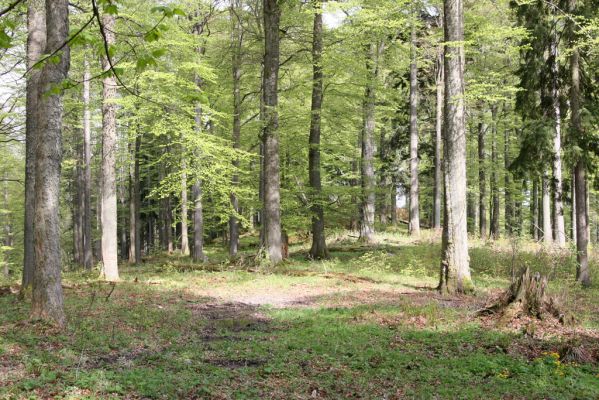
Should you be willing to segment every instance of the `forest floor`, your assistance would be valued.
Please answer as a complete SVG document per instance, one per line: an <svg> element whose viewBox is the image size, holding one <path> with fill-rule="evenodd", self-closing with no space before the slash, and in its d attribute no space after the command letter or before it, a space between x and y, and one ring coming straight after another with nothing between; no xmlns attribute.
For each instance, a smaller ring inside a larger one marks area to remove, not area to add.
<svg viewBox="0 0 599 400"><path fill-rule="evenodd" d="M144 260L143 266L121 266L122 281L114 285L98 282L96 273L66 272L64 281L68 327L61 331L38 321L28 320L29 303L19 301L6 287L13 282L3 282L0 292L0 399L62 398L253 399L455 399L598 399L599 391L599 265L593 256L594 287L583 291L573 282L574 260L570 253L547 250L533 243L502 241L494 243L472 242L471 265L478 295L466 297L443 297L432 289L437 283L440 249L439 238L426 232L418 242L396 233L385 233L375 246L362 246L343 233L329 239L332 260L315 262L306 261L307 244L295 238L290 260L272 270L254 263L255 238L244 238L245 259L231 266L221 245L208 246L209 263L200 266L178 256L155 255ZM501 326L473 315L492 297L508 286L512 265L518 269L526 265L550 275L550 290L578 320L577 327L553 327L548 323Z"/></svg>

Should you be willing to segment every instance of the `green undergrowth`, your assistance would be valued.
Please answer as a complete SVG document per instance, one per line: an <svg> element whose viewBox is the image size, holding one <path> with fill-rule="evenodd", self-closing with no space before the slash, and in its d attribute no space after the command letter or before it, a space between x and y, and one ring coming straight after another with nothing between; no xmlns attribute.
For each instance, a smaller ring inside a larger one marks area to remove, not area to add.
<svg viewBox="0 0 599 400"><path fill-rule="evenodd" d="M472 299L441 299L432 291L421 288L435 286L440 245L427 237L418 242L388 234L375 246L360 246L351 238L340 237L330 242L332 260L311 262L305 259L305 243L293 244L292 259L273 269L249 263L227 263L224 251L216 246L209 249L212 261L198 266L179 256L154 255L139 266L122 266L122 281L115 286L97 281L95 273L69 272L65 274L65 296L68 325L63 332L41 322L28 320L29 305L10 294L0 295L0 399L103 399L107 398L200 399L337 399L356 398L481 399L599 399L599 371L597 363L571 363L561 358L560 351L564 344L560 339L531 339L519 332L499 331L483 327L470 315L487 292L507 286L512 262L552 274L551 290L575 308L584 326L598 328L599 288L578 289L570 277L571 257L563 255L559 262L543 250L520 251L515 258L509 246L476 243L471 252L472 273L479 294ZM302 290L319 296L298 297L299 303L268 303L269 296L293 294ZM246 292L263 295L261 304L244 303Z"/></svg>

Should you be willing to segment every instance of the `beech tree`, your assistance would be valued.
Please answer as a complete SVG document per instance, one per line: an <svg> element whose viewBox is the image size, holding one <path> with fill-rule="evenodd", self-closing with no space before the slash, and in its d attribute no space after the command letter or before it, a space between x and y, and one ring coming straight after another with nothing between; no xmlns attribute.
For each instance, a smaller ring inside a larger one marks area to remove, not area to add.
<svg viewBox="0 0 599 400"><path fill-rule="evenodd" d="M444 0L444 30L445 38L444 67L445 71L444 142L445 209L443 233L442 256L439 288L442 292L455 293L466 293L472 291L472 286L469 263L466 210L466 144L464 102L464 47L463 4L461 0Z"/></svg>
<svg viewBox="0 0 599 400"><path fill-rule="evenodd" d="M270 263L274 265L279 263L283 259L282 250L280 195L280 174L278 124L278 85L279 63L279 27L281 12L278 0L263 0L264 30L264 40L265 44L263 82L262 86L264 110L264 126L262 136L264 155L264 202L263 206L264 222L264 236L267 255Z"/></svg>
<svg viewBox="0 0 599 400"><path fill-rule="evenodd" d="M39 77L36 106L37 106L38 129L36 133L35 166L35 209L34 232L35 266L33 276L32 316L35 318L48 319L61 326L65 324L66 320L63 308L63 294L61 280L61 259L59 206L62 150L62 93L55 90L67 76L70 62L70 49L65 44L69 33L68 0L47 0L45 14L46 44L42 54L57 54L59 62L45 62Z"/></svg>
<svg viewBox="0 0 599 400"><path fill-rule="evenodd" d="M101 189L102 197L102 260L103 268L102 273L106 280L115 281L119 279L117 249L117 206L116 167L117 145L116 118L116 107L115 100L117 83L112 71L111 55L107 53L102 60L103 70L108 74L103 79L102 128L102 185ZM115 43L115 17L111 14L103 14L101 21L101 30L108 49Z"/></svg>

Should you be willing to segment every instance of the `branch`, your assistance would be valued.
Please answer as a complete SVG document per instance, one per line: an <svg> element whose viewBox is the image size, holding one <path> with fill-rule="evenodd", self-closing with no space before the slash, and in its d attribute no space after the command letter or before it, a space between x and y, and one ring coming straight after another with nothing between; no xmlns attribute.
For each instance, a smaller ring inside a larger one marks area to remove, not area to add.
<svg viewBox="0 0 599 400"><path fill-rule="evenodd" d="M24 1L22 0L16 0L15 2L11 3L8 7L1 11L0 12L0 17L1 17L9 12L22 2Z"/></svg>

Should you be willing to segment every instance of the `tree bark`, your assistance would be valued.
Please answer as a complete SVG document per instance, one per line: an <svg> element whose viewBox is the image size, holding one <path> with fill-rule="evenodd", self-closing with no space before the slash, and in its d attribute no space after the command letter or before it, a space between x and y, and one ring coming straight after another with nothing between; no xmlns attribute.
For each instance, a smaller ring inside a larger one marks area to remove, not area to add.
<svg viewBox="0 0 599 400"><path fill-rule="evenodd" d="M504 179L505 199L505 203L504 207L505 211L505 226L506 234L510 237L514 232L514 222L515 224L514 206L512 192L512 187L511 174L509 170L510 162L510 130L505 128L504 137Z"/></svg>
<svg viewBox="0 0 599 400"><path fill-rule="evenodd" d="M435 166L434 179L433 200L434 204L433 213L433 227L436 231L441 229L441 208L443 184L442 166L443 114L444 67L443 48L441 45L438 51L437 61L436 86L436 119L435 142Z"/></svg>
<svg viewBox="0 0 599 400"><path fill-rule="evenodd" d="M577 231L576 220L577 216L576 209L576 183L575 165L572 172L571 189L571 228L572 242L575 243L577 242Z"/></svg>
<svg viewBox="0 0 599 400"><path fill-rule="evenodd" d="M62 93L47 93L67 77L70 61L70 50L68 45L62 48L62 52L58 54L59 62L46 62L40 74L37 104L39 127L36 138L35 161L35 217L34 226L35 264L33 282L32 317L50 320L63 327L65 323L61 277L60 221L59 214L61 165L62 157L62 116L63 108ZM46 0L46 34L47 42L43 53L50 54L62 46L69 36L68 0Z"/></svg>
<svg viewBox="0 0 599 400"><path fill-rule="evenodd" d="M584 287L590 287L591 281L588 260L588 238L589 234L588 223L587 185L586 172L586 166L583 159L579 157L575 164L574 173L576 221L577 274L577 279ZM574 45L570 59L571 81L570 95L571 119L574 138L575 142L579 142L583 139L584 131L582 126L581 113L580 67L580 58L579 49ZM572 13L576 8L576 0L570 0L569 8ZM575 27L571 24L570 39L573 43L575 41L574 32Z"/></svg>
<svg viewBox="0 0 599 400"><path fill-rule="evenodd" d="M84 58L83 93L83 105L84 109L83 116L83 158L84 162L83 171L83 214L82 218L83 230L83 262L84 268L88 271L92 269L93 263L91 218L91 148L91 122L90 99L90 85L91 77L89 65L87 58Z"/></svg>
<svg viewBox="0 0 599 400"><path fill-rule="evenodd" d="M539 196L538 181L535 177L533 180L532 197L530 206L531 208L531 234L534 240L539 240L539 226L540 222L539 217Z"/></svg>
<svg viewBox="0 0 599 400"><path fill-rule="evenodd" d="M486 173L486 160L485 137L488 126L483 122L479 122L478 127L478 151L479 185L479 232L481 239L486 239L488 227L487 220L487 195L486 188L487 190Z"/></svg>
<svg viewBox="0 0 599 400"><path fill-rule="evenodd" d="M187 175L187 162L185 158L186 156L185 151L182 155L181 166L182 170L181 177L181 254L185 255L189 255L188 223L187 219L188 217L188 198Z"/></svg>
<svg viewBox="0 0 599 400"><path fill-rule="evenodd" d="M543 239L545 244L551 244L553 240L553 236L551 218L551 203L550 196L549 181L548 174L545 172L543 175L541 184L542 188L542 206L543 234Z"/></svg>
<svg viewBox="0 0 599 400"><path fill-rule="evenodd" d="M141 204L140 183L140 160L141 138L141 133L136 130L134 144L131 153L133 160L133 164L130 168L130 183L129 187L130 191L129 218L129 233L130 237L129 248L129 262L138 265L141 263L141 227L140 208Z"/></svg>
<svg viewBox="0 0 599 400"><path fill-rule="evenodd" d="M464 100L464 46L463 5L462 0L444 0L445 66L445 83L444 116L445 124L444 153L445 199L445 210L439 290L444 293L466 293L472 291L473 286L471 280L469 264L466 210L466 142Z"/></svg>
<svg viewBox="0 0 599 400"><path fill-rule="evenodd" d="M498 167L497 134L497 106L492 106L492 139L491 160L492 164L491 173L491 195L492 199L491 206L491 218L490 235L492 239L497 240L500 236L500 225L499 227L500 209L499 191L498 182L498 175L497 171Z"/></svg>
<svg viewBox="0 0 599 400"><path fill-rule="evenodd" d="M10 272L8 258L8 253L11 249L13 245L13 229L12 216L10 211L9 187L9 183L6 171L5 172L5 179L3 183L3 207L4 211L3 213L4 219L3 224L3 238L2 243L5 247L0 254L0 255L4 255L4 260L0 259L0 263L3 264L3 273L6 278L10 277Z"/></svg>
<svg viewBox="0 0 599 400"><path fill-rule="evenodd" d="M35 263L34 232L35 206L35 161L37 137L39 129L38 112L39 82L41 71L32 67L43 53L46 46L46 28L44 0L30 0L28 4L27 19L27 31L28 29L26 56L27 60L27 67L30 71L26 81L26 116L25 183L24 234L24 253L22 282L21 289L22 293L32 285Z"/></svg>
<svg viewBox="0 0 599 400"><path fill-rule="evenodd" d="M264 158L264 202L263 206L264 228L264 240L269 261L273 265L278 264L282 259L281 213L280 208L280 175L278 121L278 83L279 61L279 27L281 11L277 0L263 0L265 44L263 85L264 119L263 140Z"/></svg>
<svg viewBox="0 0 599 400"><path fill-rule="evenodd" d="M232 51L232 68L233 90L233 120L232 141L234 149L240 149L241 127L241 96L240 92L241 80L241 50L243 42L243 35L240 20L237 14L241 8L239 1L231 1L231 7L232 33L231 37L233 46ZM229 258L236 258L238 253L240 228L238 219L239 211L240 211L238 198L234 190L232 190L230 197L231 204L234 214L229 217ZM232 184L233 188L239 186L239 176L235 171L232 177ZM239 159L233 159L233 166L235 170L239 167Z"/></svg>
<svg viewBox="0 0 599 400"><path fill-rule="evenodd" d="M82 184L82 148L81 143L76 143L75 148L76 155L75 158L76 162L73 168L72 185L73 186L72 191L73 195L72 200L72 220L73 242L73 261L76 265L83 266L83 257L82 246L83 242L82 225Z"/></svg>
<svg viewBox="0 0 599 400"><path fill-rule="evenodd" d="M376 43L368 44L366 64L367 74L367 84L365 92L364 107L364 125L362 133L361 148L361 171L362 201L360 227L360 239L366 243L370 243L374 241L375 192L375 185L376 181L373 162L375 147L374 141L375 119L375 109L376 97L375 93L376 81L378 74L377 55L378 51Z"/></svg>
<svg viewBox="0 0 599 400"><path fill-rule="evenodd" d="M411 33L411 53L410 76L410 93L409 97L410 123L409 127L410 135L410 210L409 231L410 235L418 237L420 234L419 197L419 183L418 168L419 164L418 145L418 118L417 114L418 108L418 72L417 57L416 34L415 24L412 22Z"/></svg>
<svg viewBox="0 0 599 400"><path fill-rule="evenodd" d="M201 181L198 180L192 187L192 193L194 205L193 217L194 229L194 243L192 257L194 262L205 262L207 258L204 253L203 249L204 239L203 241L204 228L203 213L202 192Z"/></svg>
<svg viewBox="0 0 599 400"><path fill-rule="evenodd" d="M323 35L322 6L321 0L314 0L313 42L312 47L313 80L311 110L311 119L309 141L309 182L313 194L311 210L312 212L312 243L310 251L310 257L314 259L319 259L328 258L329 254L326 244L326 237L324 231L324 212L322 204L322 194L320 152L321 122L321 113L323 97L323 85L322 56L323 46L322 39Z"/></svg>
<svg viewBox="0 0 599 400"><path fill-rule="evenodd" d="M102 127L102 252L103 269L102 274L107 281L115 281L119 280L117 249L117 204L116 181L116 163L117 143L116 120L116 80L113 75L107 75L103 80ZM114 15L104 14L102 18L107 45L112 46L115 42L115 36L114 31L115 19ZM103 56L103 70L108 71L110 66L107 54Z"/></svg>
<svg viewBox="0 0 599 400"><path fill-rule="evenodd" d="M552 101L554 124L553 153L554 151L553 165L554 205L555 231L555 241L558 246L563 247L566 243L563 203L562 171L561 152L561 114L559 100L559 85L558 44L557 30L554 30L551 45L551 53L552 61L551 65L552 81Z"/></svg>

